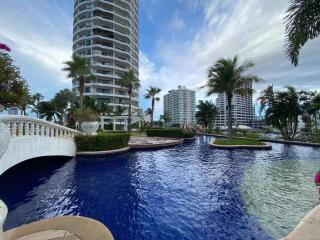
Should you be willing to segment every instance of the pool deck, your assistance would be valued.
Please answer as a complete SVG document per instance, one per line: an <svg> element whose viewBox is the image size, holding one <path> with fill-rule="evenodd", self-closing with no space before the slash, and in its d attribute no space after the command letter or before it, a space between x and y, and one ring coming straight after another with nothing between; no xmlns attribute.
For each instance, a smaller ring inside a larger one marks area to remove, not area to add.
<svg viewBox="0 0 320 240"><path fill-rule="evenodd" d="M180 144L183 143L183 139L170 138L156 137L131 137L130 141L129 142L129 147L132 149L138 149L157 148L161 148L175 146Z"/></svg>
<svg viewBox="0 0 320 240"><path fill-rule="evenodd" d="M284 240L319 240L320 238L320 205L318 205L308 213L295 228L287 237L281 239Z"/></svg>
<svg viewBox="0 0 320 240"><path fill-rule="evenodd" d="M99 222L95 220L89 218L76 216L63 216L61 217L56 217L27 224L10 230L4 233L4 240L103 240L112 240L114 239L111 233L106 226Z"/></svg>
<svg viewBox="0 0 320 240"><path fill-rule="evenodd" d="M154 149L170 147L175 146L181 144L185 140L181 139L174 138L152 137L131 137L129 142L128 147L119 149L102 151L91 151L77 152L77 156L102 155L120 153L127 151L131 149ZM188 139L191 140L195 140L193 139Z"/></svg>

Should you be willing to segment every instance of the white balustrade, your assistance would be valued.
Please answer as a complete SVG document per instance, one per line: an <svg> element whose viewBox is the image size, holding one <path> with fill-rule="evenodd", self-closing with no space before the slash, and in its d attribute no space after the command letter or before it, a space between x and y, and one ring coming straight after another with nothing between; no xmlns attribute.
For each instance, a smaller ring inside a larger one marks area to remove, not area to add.
<svg viewBox="0 0 320 240"><path fill-rule="evenodd" d="M67 138L71 138L75 135L82 134L81 132L50 122L41 119L25 116L7 115L9 116L0 116L0 121L7 125L10 129L11 137L18 137L35 136L52 137Z"/></svg>
<svg viewBox="0 0 320 240"><path fill-rule="evenodd" d="M67 156L74 157L76 153L76 146L73 137L84 133L50 122L41 119L25 116L7 115L5 116L0 116L0 175L10 168L26 160L46 156Z"/></svg>
<svg viewBox="0 0 320 240"><path fill-rule="evenodd" d="M7 207L4 203L4 202L0 200L0 240L4 240L3 229L3 225L7 216L8 211Z"/></svg>

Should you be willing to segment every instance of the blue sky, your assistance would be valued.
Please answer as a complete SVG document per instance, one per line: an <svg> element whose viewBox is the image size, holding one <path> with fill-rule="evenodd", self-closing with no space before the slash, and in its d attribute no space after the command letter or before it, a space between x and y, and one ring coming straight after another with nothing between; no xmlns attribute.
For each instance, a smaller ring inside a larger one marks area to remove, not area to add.
<svg viewBox="0 0 320 240"><path fill-rule="evenodd" d="M140 78L142 83L141 94L141 106L144 110L149 106L149 102L143 99L144 89L150 85L162 88L161 96L171 89L182 84L197 91L197 100L205 98L205 92L196 90L205 82L208 67L221 57L232 57L236 54L240 55L240 60L253 60L257 66L251 71L263 78L263 82L255 85L255 98L261 89L272 83L277 89L289 84L301 89L320 89L320 38L306 43L301 53L300 65L296 68L291 65L284 55L284 26L283 21L284 13L288 6L288 0L144 0L140 0ZM42 92L48 100L59 90L66 87L71 87L71 82L61 70L63 66L62 62L68 59L72 53L72 30L73 0L0 0L1 5L0 14L0 41L8 44L12 49L11 54L16 64L20 66L23 77L29 82L32 92ZM162 101L157 104L157 116L162 112ZM215 96L208 98L214 100Z"/></svg>

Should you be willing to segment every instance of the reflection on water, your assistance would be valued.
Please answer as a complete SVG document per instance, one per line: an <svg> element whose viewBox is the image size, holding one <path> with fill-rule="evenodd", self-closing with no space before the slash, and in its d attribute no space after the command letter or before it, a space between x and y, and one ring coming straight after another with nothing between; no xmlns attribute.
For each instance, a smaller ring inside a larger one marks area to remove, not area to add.
<svg viewBox="0 0 320 240"><path fill-rule="evenodd" d="M183 144L173 148L147 151L132 151L111 156L89 157L81 157L67 162L54 159L50 163L44 158L29 162L12 172L8 172L0 177L0 198L6 202L9 208L9 215L4 227L8 229L33 221L59 215L81 215L96 219L107 225L117 240L166 239L182 240L217 239L252 239L267 240L286 235L292 228L314 205L317 197L311 178L320 165L320 150L315 148L273 144L273 151L258 151L242 150L230 151L213 149L207 146L212 137L200 137L194 142Z"/></svg>
<svg viewBox="0 0 320 240"><path fill-rule="evenodd" d="M317 196L317 190L313 182L313 176L317 168L319 168L319 161L310 159L301 160L289 159L280 161L261 161L249 167L246 171L243 178L241 186L241 192L244 199L248 211L259 219L264 229L274 237L277 238L283 237L295 227L305 215L309 211L318 203Z"/></svg>

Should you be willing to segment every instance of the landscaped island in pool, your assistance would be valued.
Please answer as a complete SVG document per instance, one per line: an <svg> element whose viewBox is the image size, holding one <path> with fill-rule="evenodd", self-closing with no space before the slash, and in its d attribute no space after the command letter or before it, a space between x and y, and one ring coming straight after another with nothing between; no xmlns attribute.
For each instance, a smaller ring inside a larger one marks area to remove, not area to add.
<svg viewBox="0 0 320 240"><path fill-rule="evenodd" d="M222 150L210 148L208 144L214 138L202 136L194 142L185 143L173 148L142 151L133 151L105 157L80 157L71 161L45 160L39 166L39 161L31 161L17 167L0 177L0 198L4 200L9 208L9 214L4 229L9 229L22 224L59 215L80 215L90 217L102 222L109 228L117 240L129 239L275 239L287 235L310 209L318 202L316 189L313 185L313 176L320 164L320 149L316 148L278 144L272 144L273 150L267 151L243 150Z"/></svg>

